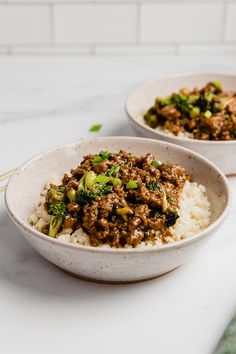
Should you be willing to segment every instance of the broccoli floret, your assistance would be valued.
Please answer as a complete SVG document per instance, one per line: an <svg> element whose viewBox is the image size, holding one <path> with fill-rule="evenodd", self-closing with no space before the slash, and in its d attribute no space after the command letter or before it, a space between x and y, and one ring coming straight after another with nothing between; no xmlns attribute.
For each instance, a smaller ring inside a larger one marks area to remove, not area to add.
<svg viewBox="0 0 236 354"><path fill-rule="evenodd" d="M201 112L211 111L212 113L216 113L217 111L218 110L216 104L215 106L215 102L214 95L211 93L204 93L206 94L201 94L196 102L196 106L198 106L199 107Z"/></svg>
<svg viewBox="0 0 236 354"><path fill-rule="evenodd" d="M57 203L56 203L49 205L48 212L50 216L49 230L49 234L48 235L52 237L56 237L61 225L64 220L67 210L66 204L63 202L59 202Z"/></svg>
<svg viewBox="0 0 236 354"><path fill-rule="evenodd" d="M65 188L62 186L51 186L51 187L48 192L48 202L51 204L59 202L63 202L65 199Z"/></svg>
<svg viewBox="0 0 236 354"><path fill-rule="evenodd" d="M104 185L98 188L93 191L80 191L80 192L77 196L77 203L80 205L91 204L93 200L94 200L96 196L102 196L106 195L111 192L112 192L113 188L111 185Z"/></svg>
<svg viewBox="0 0 236 354"><path fill-rule="evenodd" d="M154 107L151 107L144 116L144 119L147 125L153 128L155 128L158 124L158 120L157 113Z"/></svg>
<svg viewBox="0 0 236 354"><path fill-rule="evenodd" d="M97 190L94 191L95 194L99 196L107 195L107 194L112 192L113 188L111 185L105 185L103 186Z"/></svg>
<svg viewBox="0 0 236 354"><path fill-rule="evenodd" d="M152 183L146 184L146 187L150 190L159 190L159 191L161 190L161 186L159 181L157 181Z"/></svg>
<svg viewBox="0 0 236 354"><path fill-rule="evenodd" d="M175 211L170 211L166 214L165 221L165 225L166 227L170 227L174 225L176 222L176 221L179 217L178 213Z"/></svg>
<svg viewBox="0 0 236 354"><path fill-rule="evenodd" d="M189 115L191 108L188 103L185 96L182 96L178 94L173 94L171 98L172 103L174 103L179 111L183 114Z"/></svg>
<svg viewBox="0 0 236 354"><path fill-rule="evenodd" d="M95 156L92 160L92 163L99 163L105 160L109 159L109 158L111 155L111 153L107 151L102 151L98 154L100 155Z"/></svg>
<svg viewBox="0 0 236 354"><path fill-rule="evenodd" d="M77 203L82 206L86 204L91 204L94 198L95 198L94 193L95 192L89 191L85 191L81 190L79 194L77 196Z"/></svg>

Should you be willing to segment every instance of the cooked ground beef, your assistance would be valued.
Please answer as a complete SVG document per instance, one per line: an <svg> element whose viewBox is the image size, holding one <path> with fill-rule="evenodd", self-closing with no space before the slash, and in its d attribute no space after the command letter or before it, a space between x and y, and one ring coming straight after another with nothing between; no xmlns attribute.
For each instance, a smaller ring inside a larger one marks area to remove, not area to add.
<svg viewBox="0 0 236 354"><path fill-rule="evenodd" d="M74 231L80 228L89 235L91 246L99 246L106 243L114 247L122 247L126 244L135 247L143 241L150 241L154 243L157 236L163 240L171 234L169 228L174 225L178 217L177 211L179 195L184 185L185 181L190 179L183 167L168 163L158 163L150 153L143 157L139 157L124 151L116 153L111 153L104 151L97 155L86 155L79 167L71 170L71 175L65 174L60 186L51 185L46 198L45 208L51 216L49 225L44 230L50 236L55 237L62 228L70 228Z"/></svg>
<svg viewBox="0 0 236 354"><path fill-rule="evenodd" d="M144 117L146 124L152 128L161 127L168 130L176 135L183 133L190 133L191 138L205 140L232 140L236 139L236 92L228 92L223 90L220 82L211 82L201 89L194 88L193 90L181 89L178 93L174 93L170 96L163 99L157 98L153 107L150 108Z"/></svg>

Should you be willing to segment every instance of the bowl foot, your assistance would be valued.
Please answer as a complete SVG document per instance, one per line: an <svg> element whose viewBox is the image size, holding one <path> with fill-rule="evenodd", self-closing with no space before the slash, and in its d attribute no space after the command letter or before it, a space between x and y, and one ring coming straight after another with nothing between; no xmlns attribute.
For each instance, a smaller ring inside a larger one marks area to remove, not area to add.
<svg viewBox="0 0 236 354"><path fill-rule="evenodd" d="M106 280L101 280L93 278L87 277L80 275L74 273L66 270L58 266L54 265L56 267L65 273L78 279L86 281L104 284L118 285L125 284L132 284L139 283L155 279L161 277L170 273L176 270L183 265L180 265L169 271L159 275L145 278L144 279L140 279L128 281L116 281L110 280L112 281Z"/></svg>

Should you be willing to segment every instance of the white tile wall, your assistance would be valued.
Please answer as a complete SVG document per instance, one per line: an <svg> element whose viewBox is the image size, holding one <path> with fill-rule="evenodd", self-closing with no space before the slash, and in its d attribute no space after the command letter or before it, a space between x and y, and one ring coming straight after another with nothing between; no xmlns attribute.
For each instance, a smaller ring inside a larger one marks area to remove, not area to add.
<svg viewBox="0 0 236 354"><path fill-rule="evenodd" d="M172 42L170 43L179 42L199 42L220 41L222 33L223 11L223 4L143 4L141 10L141 43Z"/></svg>
<svg viewBox="0 0 236 354"><path fill-rule="evenodd" d="M136 40L136 14L137 10L135 6L130 5L102 4L83 4L79 5L58 5L54 8L55 42L59 44L64 43L80 43L84 44L107 43L134 43Z"/></svg>
<svg viewBox="0 0 236 354"><path fill-rule="evenodd" d="M40 5L23 5L25 6L18 5L0 4L0 44L45 44L51 42L50 23L50 10L48 6Z"/></svg>
<svg viewBox="0 0 236 354"><path fill-rule="evenodd" d="M226 22L226 41L236 41L236 4L235 4L232 3L227 5Z"/></svg>
<svg viewBox="0 0 236 354"><path fill-rule="evenodd" d="M196 54L201 53L208 54L236 55L236 0L0 0L0 55L36 55L40 54L67 55L105 55L148 54L153 55L168 54L172 55L179 54Z"/></svg>

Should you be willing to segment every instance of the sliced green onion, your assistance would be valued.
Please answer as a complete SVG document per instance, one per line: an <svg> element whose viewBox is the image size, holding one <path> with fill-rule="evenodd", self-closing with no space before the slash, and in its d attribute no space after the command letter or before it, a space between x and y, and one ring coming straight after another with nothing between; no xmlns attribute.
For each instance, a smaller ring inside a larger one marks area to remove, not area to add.
<svg viewBox="0 0 236 354"><path fill-rule="evenodd" d="M195 101L199 99L199 95L191 95L187 98L191 101Z"/></svg>
<svg viewBox="0 0 236 354"><path fill-rule="evenodd" d="M85 173L81 178L78 185L77 190L78 192L83 190L84 192L85 188Z"/></svg>
<svg viewBox="0 0 236 354"><path fill-rule="evenodd" d="M155 167L156 168L158 168L160 165L158 161L154 160L151 162L151 165Z"/></svg>
<svg viewBox="0 0 236 354"><path fill-rule="evenodd" d="M222 87L222 83L218 81L213 81L215 82L212 82L214 86L218 89L221 89Z"/></svg>
<svg viewBox="0 0 236 354"><path fill-rule="evenodd" d="M89 130L91 132L96 132L100 131L101 127L102 129L102 124L94 124L96 125L92 125Z"/></svg>
<svg viewBox="0 0 236 354"><path fill-rule="evenodd" d="M128 219L127 215L132 214L132 210L128 207L124 207L122 208L117 208L116 211L117 215L120 215L123 219L124 221L128 221Z"/></svg>
<svg viewBox="0 0 236 354"><path fill-rule="evenodd" d="M131 180L126 184L126 188L129 189L134 189L138 188L139 184L137 180Z"/></svg>
<svg viewBox="0 0 236 354"><path fill-rule="evenodd" d="M100 156L96 156L96 157L92 159L92 163L99 163L103 161L103 158Z"/></svg>
<svg viewBox="0 0 236 354"><path fill-rule="evenodd" d="M204 115L206 118L210 118L212 116L212 112L208 110L204 113Z"/></svg>
<svg viewBox="0 0 236 354"><path fill-rule="evenodd" d="M123 183L121 179L117 178L111 178L111 183L112 181L113 186L120 185L118 186L122 186L122 182Z"/></svg>
<svg viewBox="0 0 236 354"><path fill-rule="evenodd" d="M98 183L105 184L109 182L110 181L110 177L102 175L97 175L95 179L93 181L94 183Z"/></svg>
<svg viewBox="0 0 236 354"><path fill-rule="evenodd" d="M210 102L215 98L215 94L214 94L210 92L206 92L204 96L207 102Z"/></svg>
<svg viewBox="0 0 236 354"><path fill-rule="evenodd" d="M89 189L92 190L94 186L95 181L94 183L94 181L96 177L96 173L95 175L94 171L91 170L89 171L85 174L85 189Z"/></svg>
<svg viewBox="0 0 236 354"><path fill-rule="evenodd" d="M199 116L200 112L200 108L198 107L194 107L190 112L190 114L191 118L195 118L195 117Z"/></svg>
<svg viewBox="0 0 236 354"><path fill-rule="evenodd" d="M157 98L156 100L156 104L160 104L164 106L171 104L171 98L169 95L168 97L162 98Z"/></svg>
<svg viewBox="0 0 236 354"><path fill-rule="evenodd" d="M110 170L108 172L108 176L112 176L115 172L115 174L119 172L120 168L120 166L112 166Z"/></svg>
<svg viewBox="0 0 236 354"><path fill-rule="evenodd" d="M99 155L103 160L105 160L109 158L111 154L110 152L106 151L101 151Z"/></svg>
<svg viewBox="0 0 236 354"><path fill-rule="evenodd" d="M70 189L67 193L67 195L70 201L70 203L76 202L76 198L77 194L76 190L72 189Z"/></svg>

